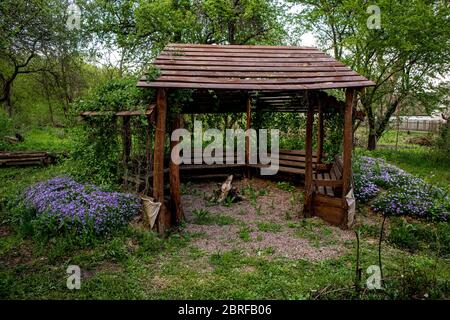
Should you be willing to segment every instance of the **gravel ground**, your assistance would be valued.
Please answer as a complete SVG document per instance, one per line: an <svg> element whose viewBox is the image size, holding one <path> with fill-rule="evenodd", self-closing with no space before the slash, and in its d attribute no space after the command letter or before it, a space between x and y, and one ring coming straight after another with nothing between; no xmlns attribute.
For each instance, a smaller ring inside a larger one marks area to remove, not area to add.
<svg viewBox="0 0 450 320"><path fill-rule="evenodd" d="M187 192L182 197L183 205L187 221L186 231L196 235L194 245L209 253L225 252L231 250L238 250L248 255L263 255L269 258L279 257L317 261L332 258L342 254L347 250L345 243L354 239L353 231L343 230L329 225L317 218L310 218L305 221L301 218L302 204L300 195L302 191L299 187L290 187L294 190L282 190L276 182L253 178L233 181L233 186L238 188L245 197L242 201L233 203L229 206L214 204L207 200L212 196L214 190L219 190L221 182L206 182L190 184L185 188ZM215 218L209 224L198 224L194 211L200 209L207 210L210 217L230 217L231 224L220 225ZM253 197L244 191L251 188L259 195Z"/></svg>

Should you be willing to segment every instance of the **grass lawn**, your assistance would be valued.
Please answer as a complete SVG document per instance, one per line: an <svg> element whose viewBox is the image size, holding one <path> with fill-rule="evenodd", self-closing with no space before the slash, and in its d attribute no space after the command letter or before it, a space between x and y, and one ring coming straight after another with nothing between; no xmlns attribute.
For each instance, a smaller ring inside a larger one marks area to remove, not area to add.
<svg viewBox="0 0 450 320"><path fill-rule="evenodd" d="M434 150L430 147L417 145L408 143L408 139L412 137L419 137L426 136L428 133L411 131L409 135L406 131L399 131L399 148L395 151L396 131L387 131L379 141L379 147L373 151L368 151L362 148L357 148L355 153L373 157L382 158L390 163L399 167L406 171L419 177L430 183L434 184L450 191L450 159L443 159L440 157L436 157Z"/></svg>
<svg viewBox="0 0 450 320"><path fill-rule="evenodd" d="M61 152L69 150L71 142L65 129L61 128L47 127L42 128L33 128L27 131L23 134L24 138L24 141L20 143L11 145L10 148L12 150L23 150L40 151L57 152Z"/></svg>

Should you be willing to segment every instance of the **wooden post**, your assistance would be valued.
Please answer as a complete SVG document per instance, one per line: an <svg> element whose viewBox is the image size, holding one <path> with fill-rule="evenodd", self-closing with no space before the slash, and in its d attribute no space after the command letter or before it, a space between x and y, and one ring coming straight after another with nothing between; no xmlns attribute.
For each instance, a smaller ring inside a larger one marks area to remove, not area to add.
<svg viewBox="0 0 450 320"><path fill-rule="evenodd" d="M245 145L245 153L246 173L247 177L250 178L250 169L249 165L250 159L250 131L249 131L251 127L251 97L249 96L247 97L246 110L246 132L247 132L246 136Z"/></svg>
<svg viewBox="0 0 450 320"><path fill-rule="evenodd" d="M151 127L155 122L154 113L153 111L151 115L147 115L146 133L145 154L146 159L145 178L145 186L144 193L145 195L149 195L150 191L150 175L152 167L151 143Z"/></svg>
<svg viewBox="0 0 450 320"><path fill-rule="evenodd" d="M323 151L324 128L323 125L323 109L322 102L319 95L318 106L318 129L317 134L318 132L317 143L317 164L322 163Z"/></svg>
<svg viewBox="0 0 450 320"><path fill-rule="evenodd" d="M123 119L122 129L123 147L123 152L122 161L124 173L124 186L127 190L128 186L128 176L129 172L128 167L128 163L130 158L131 148L132 138L131 140L131 135L130 116L124 116Z"/></svg>
<svg viewBox="0 0 450 320"><path fill-rule="evenodd" d="M184 218L184 214L183 209L181 204L180 185L180 180L179 165L174 163L171 155L169 166L169 179L170 185L171 207L171 212L175 215L173 216L175 223L180 223ZM181 121L182 123L181 114L177 113L172 123L172 130L177 130L175 129L181 128ZM180 141L171 141L171 151L179 142Z"/></svg>
<svg viewBox="0 0 450 320"><path fill-rule="evenodd" d="M167 104L166 89L162 88L157 90L156 105L156 121L155 136L153 174L153 196L156 202L161 202L160 210L157 221L157 228L159 233L162 234L170 227L170 215L164 201L164 147L166 128Z"/></svg>
<svg viewBox="0 0 450 320"><path fill-rule="evenodd" d="M304 208L304 213L305 217L311 217L313 214L312 202L313 200L313 188L312 181L313 177L312 158L312 146L313 124L313 106L307 98L307 115L306 130L305 153L305 185Z"/></svg>
<svg viewBox="0 0 450 320"><path fill-rule="evenodd" d="M342 175L343 181L343 192L342 196L344 199L351 187L350 185L352 168L351 168L352 138L352 113L354 93L354 89L348 88L346 91L346 97L344 114L343 147L343 171Z"/></svg>

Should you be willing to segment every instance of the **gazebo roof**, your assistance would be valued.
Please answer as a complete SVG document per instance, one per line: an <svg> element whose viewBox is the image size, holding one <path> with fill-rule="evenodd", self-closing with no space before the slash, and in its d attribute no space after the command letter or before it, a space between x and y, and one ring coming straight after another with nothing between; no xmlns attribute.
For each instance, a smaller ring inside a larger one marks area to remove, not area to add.
<svg viewBox="0 0 450 320"><path fill-rule="evenodd" d="M375 83L353 71L347 66L319 50L312 47L227 45L175 44L168 44L156 59L153 65L161 71L160 77L152 81L147 81L145 77L141 78L137 87L164 88L219 89L244 90L318 90L342 88L358 88L376 85Z"/></svg>

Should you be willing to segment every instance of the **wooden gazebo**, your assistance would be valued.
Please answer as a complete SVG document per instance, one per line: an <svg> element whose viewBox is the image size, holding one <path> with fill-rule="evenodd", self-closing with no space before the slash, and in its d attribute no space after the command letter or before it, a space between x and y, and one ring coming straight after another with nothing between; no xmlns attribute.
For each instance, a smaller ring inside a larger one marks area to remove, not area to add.
<svg viewBox="0 0 450 320"><path fill-rule="evenodd" d="M180 167L170 160L169 171L170 196L165 199L164 162L164 149L166 130L166 119L168 110L167 95L168 90L181 89L195 89L192 102L182 106L181 113L216 113L247 112L247 128L250 128L251 112L302 112L307 114L305 150L280 150L280 172L304 175L305 186L304 211L306 216L317 215L333 224L344 226L348 226L347 203L346 197L351 188L352 117L355 91L375 83L358 74L345 65L315 48L309 47L273 46L223 45L169 44L154 61L154 66L160 70L160 75L154 80L148 81L145 76L137 83L138 87L157 88L155 115L156 123L152 179L153 183L152 194L155 200L162 203L158 218L157 229L162 232L184 217L180 195ZM342 160L339 156L332 165L322 164L323 146L323 112L330 108L344 113L343 148ZM345 89L345 102L339 101L325 92L326 89ZM314 153L312 147L314 112L318 115L318 126L317 149ZM246 146L246 160L244 166L250 167L248 160L249 141L247 137ZM180 115L178 114L172 126L174 130L180 126ZM214 99L210 92L214 91Z"/></svg>

